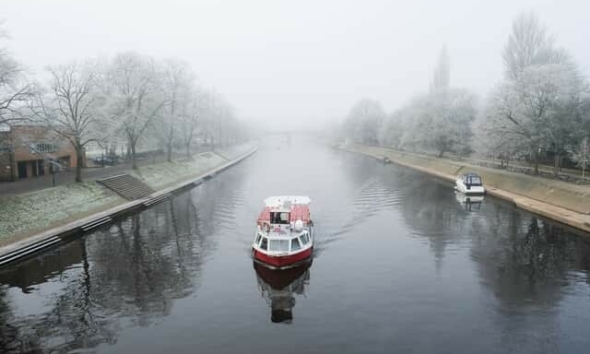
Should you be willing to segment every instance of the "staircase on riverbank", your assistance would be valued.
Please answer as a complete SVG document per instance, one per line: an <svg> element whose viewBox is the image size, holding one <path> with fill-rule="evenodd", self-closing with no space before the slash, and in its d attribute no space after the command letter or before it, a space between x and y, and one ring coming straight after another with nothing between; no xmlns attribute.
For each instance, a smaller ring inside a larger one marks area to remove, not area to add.
<svg viewBox="0 0 590 354"><path fill-rule="evenodd" d="M97 180L97 182L110 189L124 198L128 200L134 200L143 198L148 196L155 192L154 190L138 179L128 174L122 174L113 176Z"/></svg>

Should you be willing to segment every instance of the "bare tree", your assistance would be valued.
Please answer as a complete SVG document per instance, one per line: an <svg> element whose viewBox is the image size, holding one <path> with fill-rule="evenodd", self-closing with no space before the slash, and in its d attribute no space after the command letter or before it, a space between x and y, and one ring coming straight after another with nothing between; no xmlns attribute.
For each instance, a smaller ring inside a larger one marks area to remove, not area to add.
<svg viewBox="0 0 590 354"><path fill-rule="evenodd" d="M534 167L535 173L538 173L539 159L540 154L545 151L552 151L555 159L554 174L557 174L562 157L566 154L567 148L573 141L577 141L582 124L583 106L582 95L585 89L585 83L577 67L566 51L554 47L553 39L548 35L545 28L533 13L521 14L513 23L513 31L504 49L503 56L506 74L505 80L493 90L489 97L484 114L480 115L477 130L485 134L482 138L491 142L510 142L509 146L521 151L511 153L528 155ZM491 144L480 144L480 148L486 145L493 151L498 149Z"/></svg>
<svg viewBox="0 0 590 354"><path fill-rule="evenodd" d="M562 61L562 52L554 48L554 42L553 37L548 34L545 26L540 21L534 12L520 14L514 21L512 25L512 32L505 46L502 54L505 68L506 78L516 80L525 69L531 65L548 64Z"/></svg>
<svg viewBox="0 0 590 354"><path fill-rule="evenodd" d="M362 99L355 104L351 109L345 122L345 133L348 138L357 143L369 145L377 145L379 142L379 131L384 120L385 120L386 114L381 104L377 101L369 99Z"/></svg>
<svg viewBox="0 0 590 354"><path fill-rule="evenodd" d="M188 98L181 107L179 114L179 120L182 144L185 148L187 158L191 156L191 147L194 139L197 134L197 129L200 121L200 117L204 116L206 108L204 105L204 101L206 101L202 96L200 91L195 88L189 94Z"/></svg>
<svg viewBox="0 0 590 354"><path fill-rule="evenodd" d="M584 89L583 81L574 65L566 62L561 64L553 64L535 65L528 67L521 73L516 81L508 80L497 87L489 97L485 115L487 121L479 128L488 133L490 138L499 141L512 140L517 137L527 144L517 145L526 151L532 161L535 172L538 173L539 155L544 149L553 151L555 159L554 174L557 174L560 161L567 151L567 147L576 140L582 125L582 100L581 95Z"/></svg>
<svg viewBox="0 0 590 354"><path fill-rule="evenodd" d="M171 161L172 148L175 142L179 140L179 128L181 128L181 121L187 122L186 118L192 118L192 116L188 109L192 97L195 76L186 62L173 59L168 59L163 64L163 81L164 91L166 95L167 103L166 109L162 110L156 125L158 133L166 148L167 154L167 160ZM189 129L194 127L189 125ZM190 119L188 122L194 122Z"/></svg>
<svg viewBox="0 0 590 354"><path fill-rule="evenodd" d="M19 64L10 54L5 48L0 48L0 125L6 124L25 119L25 117L22 113L21 108L27 106L29 101L35 96L35 88L33 84L27 81L22 68ZM0 27L0 40L7 37Z"/></svg>
<svg viewBox="0 0 590 354"><path fill-rule="evenodd" d="M168 102L165 95L162 91L161 76L153 59L133 52L118 54L112 61L106 77L108 81L107 87L112 115L115 120L115 124L119 123L123 130L129 146L134 170L137 169L137 146L140 139L151 125Z"/></svg>
<svg viewBox="0 0 590 354"><path fill-rule="evenodd" d="M72 63L47 68L51 76L49 87L47 94L38 96L38 104L33 107L36 116L40 121L69 142L76 152L76 182L82 182L81 170L84 164L84 148L88 143L99 140L100 130L96 128L100 114L97 109L97 103L103 103L98 94L95 77L94 68L91 63Z"/></svg>
<svg viewBox="0 0 590 354"><path fill-rule="evenodd" d="M590 141L589 137L585 137L578 145L574 147L569 150L570 156L573 161L577 163L577 166L582 168L582 177L584 177L586 169L590 166Z"/></svg>
<svg viewBox="0 0 590 354"><path fill-rule="evenodd" d="M435 150L440 158L446 152L455 152L462 153L469 147L471 135L471 123L474 119L476 114L475 96L466 90L448 88L444 87L416 97L398 113L404 121L405 129L400 141L401 146L418 148L422 150Z"/></svg>
<svg viewBox="0 0 590 354"><path fill-rule="evenodd" d="M208 113L202 125L203 132L209 139L210 145L214 150L216 145L223 145L227 117L228 115L229 104L222 95L218 93L214 88L207 93L209 100L207 105L208 109Z"/></svg>
<svg viewBox="0 0 590 354"><path fill-rule="evenodd" d="M523 153L528 153L531 149L531 145L534 145L532 129L528 122L516 120L517 119L515 110L518 105L519 100L515 86L508 82L503 82L495 87L487 99L484 106L473 123L472 128L475 137L472 146L477 154L494 158L499 158L502 166L509 163L510 159L516 159L522 156Z"/></svg>
<svg viewBox="0 0 590 354"><path fill-rule="evenodd" d="M396 111L392 114L387 116L383 122L382 126L379 132L379 139L380 145L385 147L400 148L401 143L401 139L404 132L403 120L402 109Z"/></svg>

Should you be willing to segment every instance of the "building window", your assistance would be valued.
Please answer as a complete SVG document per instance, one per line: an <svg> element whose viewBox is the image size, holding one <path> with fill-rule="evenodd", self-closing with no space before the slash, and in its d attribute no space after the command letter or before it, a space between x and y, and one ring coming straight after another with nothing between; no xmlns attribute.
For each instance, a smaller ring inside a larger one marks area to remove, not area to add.
<svg viewBox="0 0 590 354"><path fill-rule="evenodd" d="M38 143L34 145L34 150L38 152L42 152L49 153L57 152L59 149L58 145L53 143Z"/></svg>

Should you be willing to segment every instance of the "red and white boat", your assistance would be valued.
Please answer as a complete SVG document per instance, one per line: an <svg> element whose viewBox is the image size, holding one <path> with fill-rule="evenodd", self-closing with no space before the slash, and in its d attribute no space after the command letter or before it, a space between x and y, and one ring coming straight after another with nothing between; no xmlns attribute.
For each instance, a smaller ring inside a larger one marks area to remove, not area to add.
<svg viewBox="0 0 590 354"><path fill-rule="evenodd" d="M273 196L264 200L265 206L258 218L258 227L252 247L254 260L273 268L286 268L295 266L310 259L313 251L313 225L310 214L309 206L311 199L306 196Z"/></svg>

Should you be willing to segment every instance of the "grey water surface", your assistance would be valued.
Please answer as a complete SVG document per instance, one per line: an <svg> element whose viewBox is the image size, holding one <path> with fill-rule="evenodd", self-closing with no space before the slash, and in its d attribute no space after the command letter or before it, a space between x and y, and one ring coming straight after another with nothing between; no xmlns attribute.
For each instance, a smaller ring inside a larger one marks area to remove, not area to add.
<svg viewBox="0 0 590 354"><path fill-rule="evenodd" d="M304 137L289 139L277 136L262 143L257 154L194 189L46 253L0 272L0 353L388 353L585 353L590 347L590 245L588 237L489 197L481 203L465 204L450 185L423 174L368 158L323 147ZM316 226L315 255L312 264L282 273L254 267L249 250L264 197L277 194L300 194L312 197L312 217Z"/></svg>

